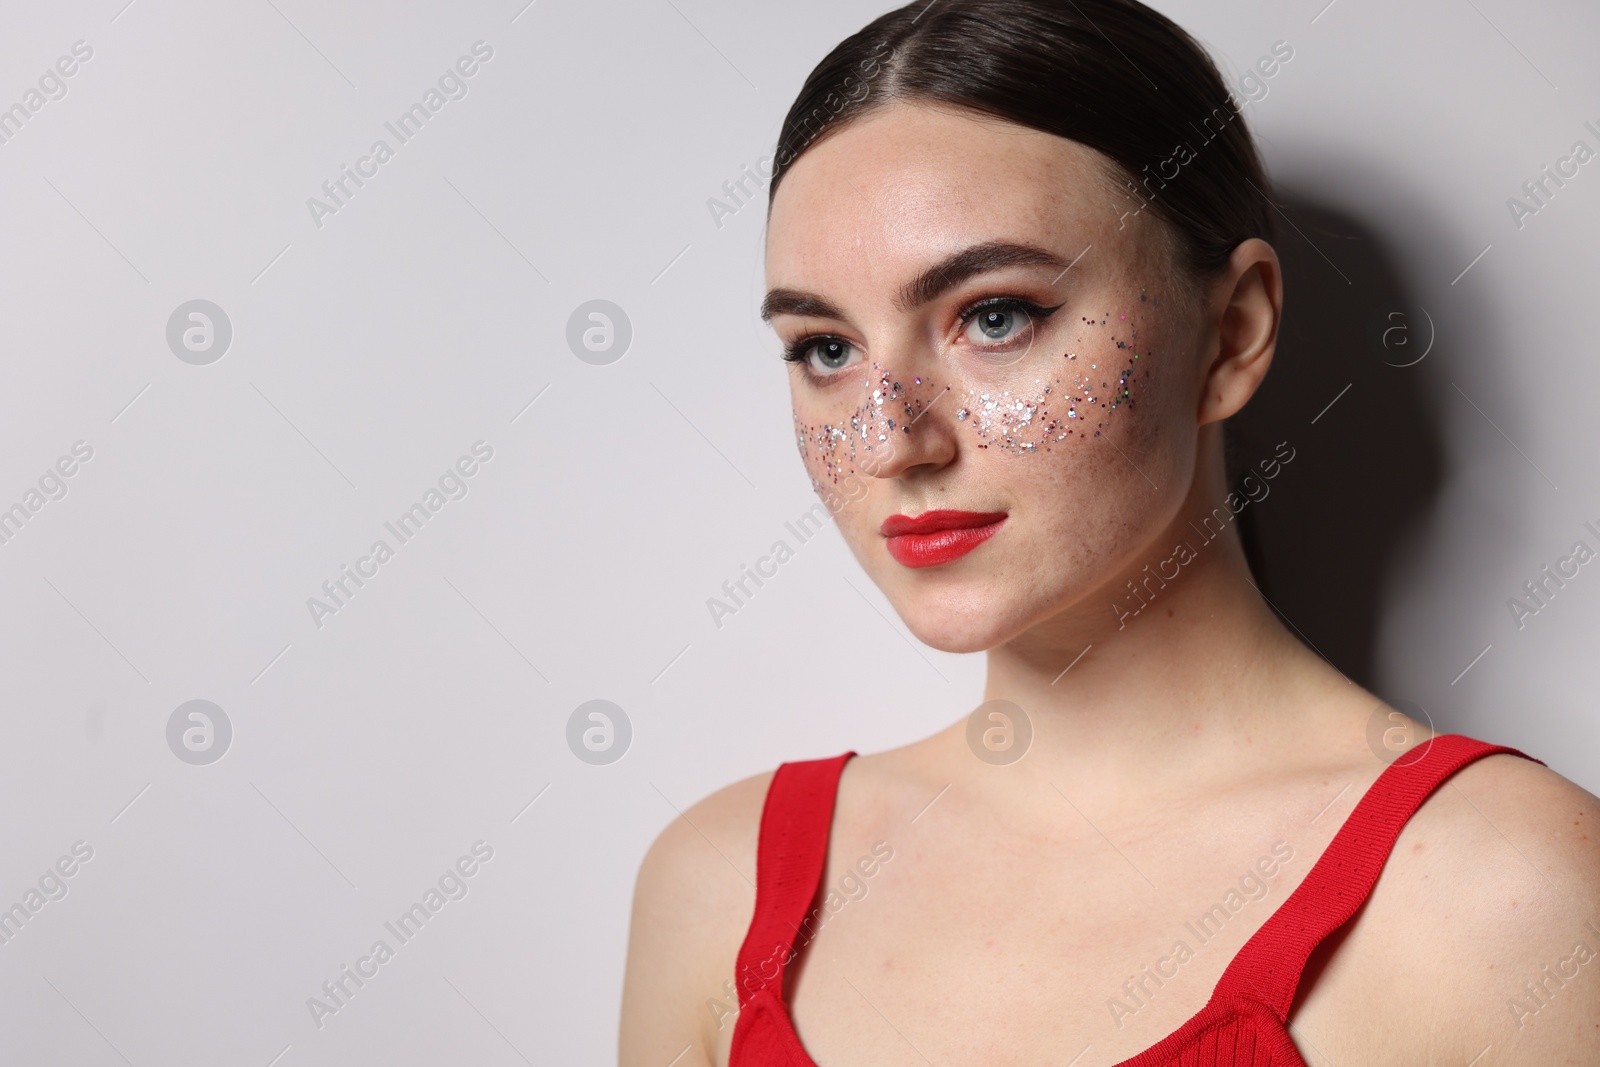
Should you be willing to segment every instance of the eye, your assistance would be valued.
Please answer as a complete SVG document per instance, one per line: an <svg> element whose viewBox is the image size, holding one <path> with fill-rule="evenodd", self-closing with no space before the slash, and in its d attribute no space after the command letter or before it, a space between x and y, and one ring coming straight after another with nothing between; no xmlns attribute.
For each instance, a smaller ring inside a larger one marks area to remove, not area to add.
<svg viewBox="0 0 1600 1067"><path fill-rule="evenodd" d="M835 336L814 335L800 339L787 347L783 355L784 361L803 364L810 373L819 376L828 376L854 363L859 357L859 350L849 342Z"/></svg>
<svg viewBox="0 0 1600 1067"><path fill-rule="evenodd" d="M977 313L969 325L967 333L969 339L979 343L1004 341L1027 327L1031 321L1025 310L1018 308L1003 308L991 307Z"/></svg>
<svg viewBox="0 0 1600 1067"><path fill-rule="evenodd" d="M968 307L961 312L960 320L967 324L964 334L968 342L980 348L1003 350L1031 340L1034 327L1042 323L1062 305L1046 308L1020 298L1002 297L989 299Z"/></svg>

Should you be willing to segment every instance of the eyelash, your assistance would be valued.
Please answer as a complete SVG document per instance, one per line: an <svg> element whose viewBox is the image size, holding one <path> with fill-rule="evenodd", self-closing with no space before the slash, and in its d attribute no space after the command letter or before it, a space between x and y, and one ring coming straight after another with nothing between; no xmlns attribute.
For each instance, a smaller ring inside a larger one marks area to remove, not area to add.
<svg viewBox="0 0 1600 1067"><path fill-rule="evenodd" d="M1064 305L1060 304L1050 307L1044 307L1026 299L1015 297L990 297L978 300L964 307L958 314L958 319L964 329L981 312L993 309L1027 312L1031 323L1037 325L1044 322ZM801 338L785 347L781 357L785 362L806 364L809 351L819 343L833 341L848 345L852 343L836 335L828 334L812 334Z"/></svg>

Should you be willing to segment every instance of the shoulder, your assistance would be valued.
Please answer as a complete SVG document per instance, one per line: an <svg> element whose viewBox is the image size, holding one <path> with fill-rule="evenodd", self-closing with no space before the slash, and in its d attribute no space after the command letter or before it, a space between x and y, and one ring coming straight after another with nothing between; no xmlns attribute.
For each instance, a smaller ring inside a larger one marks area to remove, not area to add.
<svg viewBox="0 0 1600 1067"><path fill-rule="evenodd" d="M761 812L775 771L766 771L741 780L720 789L678 813L657 836L642 861L635 888L635 903L671 903L676 890L700 884L721 872L729 877L717 877L716 881L743 881L748 889L753 887L755 858Z"/></svg>
<svg viewBox="0 0 1600 1067"><path fill-rule="evenodd" d="M1483 901L1528 897L1537 890L1542 908L1517 908L1526 916L1507 925L1524 929L1559 905L1581 905L1584 914L1593 914L1600 903L1600 799L1547 767L1516 755L1496 754L1478 759L1452 775L1418 812L1405 832L1415 838L1413 848L1429 835L1438 838L1448 858L1467 879L1462 888L1470 888Z"/></svg>
<svg viewBox="0 0 1600 1067"><path fill-rule="evenodd" d="M621 1013L620 1061L623 1065L667 1063L691 1045L695 1046L677 1067L707 1062L721 1023L738 1009L731 985L736 956L754 909L755 860L761 812L774 771L767 771L728 785L675 815L648 848L635 881Z"/></svg>
<svg viewBox="0 0 1600 1067"><path fill-rule="evenodd" d="M1493 1045L1498 1063L1598 1062L1600 1055L1600 859L1600 799L1546 767L1514 755L1496 754L1473 761L1446 780L1404 826L1369 904L1376 939L1366 954L1385 976L1382 983L1401 1005L1408 1039L1452 1047L1466 1062Z"/></svg>

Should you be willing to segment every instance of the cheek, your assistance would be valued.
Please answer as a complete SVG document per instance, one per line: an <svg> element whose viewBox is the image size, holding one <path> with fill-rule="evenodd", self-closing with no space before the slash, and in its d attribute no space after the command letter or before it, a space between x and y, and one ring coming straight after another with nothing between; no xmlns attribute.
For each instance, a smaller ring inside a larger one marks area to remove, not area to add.
<svg viewBox="0 0 1600 1067"><path fill-rule="evenodd" d="M1129 420L1153 367L1160 365L1161 353L1147 348L1153 329L1135 307L1093 318L1081 317L1070 341L1055 339L1013 366L996 371L971 370L959 387L956 420L970 428L978 448L1021 456L1079 446L1110 433L1113 426ZM1141 324L1147 336L1140 339Z"/></svg>
<svg viewBox="0 0 1600 1067"><path fill-rule="evenodd" d="M1014 546L1014 574L1047 600L1080 595L1125 564L1171 520L1189 490L1185 468L1192 469L1193 405L1188 401L1190 348L1181 317L1169 319L1151 300L1139 301L1136 291L1130 307L1113 307L1092 319L1081 317L1070 332L1057 330L1050 344L1009 370L1009 377L962 384L955 394L956 415L992 484L1005 485L1036 519Z"/></svg>
<svg viewBox="0 0 1600 1067"><path fill-rule="evenodd" d="M816 492L825 498L849 491L852 482L873 475L893 458L896 442L949 387L938 384L926 376L902 376L874 361L862 372L854 372L863 383L853 388L845 382L821 390L801 381L791 386L796 444Z"/></svg>

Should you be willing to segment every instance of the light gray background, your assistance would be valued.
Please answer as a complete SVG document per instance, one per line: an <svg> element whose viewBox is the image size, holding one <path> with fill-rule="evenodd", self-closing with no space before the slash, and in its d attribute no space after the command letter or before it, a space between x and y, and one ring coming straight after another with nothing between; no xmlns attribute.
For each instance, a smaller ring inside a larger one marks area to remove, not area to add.
<svg viewBox="0 0 1600 1067"><path fill-rule="evenodd" d="M643 851L678 808L780 761L898 745L947 724L977 703L983 659L939 654L911 640L830 527L718 629L704 603L814 502L795 454L777 345L758 320L763 200L715 226L706 201L768 151L801 79L830 46L882 10L872 3L736 4L729 0L329 5L300 0L7 3L0 41L0 108L12 105L79 39L95 53L0 151L0 507L11 505L78 439L95 454L0 552L6 739L0 751L0 906L11 906L79 839L95 854L0 952L0 1062L19 1064L601 1063L612 1059L632 879ZM1232 78L1284 39L1296 52L1246 112L1282 190L1365 221L1398 255L1410 296L1434 312L1440 345L1415 371L1442 413L1447 478L1437 505L1387 582L1380 668L1387 691L1425 704L1439 725L1520 746L1592 790L1600 787L1594 702L1600 566L1588 567L1519 632L1504 601L1600 520L1593 329L1600 163L1591 163L1519 231L1504 202L1600 120L1600 13L1590 4L1463 0L1255 2L1157 4L1209 46ZM480 838L495 856L321 1029L305 1004ZM305 605L480 438L495 456L320 630ZM318 229L307 204L479 40L495 53L414 140ZM632 320L632 347L612 366L584 364L566 346L567 317L589 299L613 300ZM221 305L234 327L230 350L209 367L180 362L164 341L172 310L197 297ZM568 715L595 697L624 707L635 735L620 762L592 767L566 747ZM167 748L167 718L192 698L222 706L235 734L221 761L192 767ZM1327 453L1362 428L1359 402L1306 432Z"/></svg>

